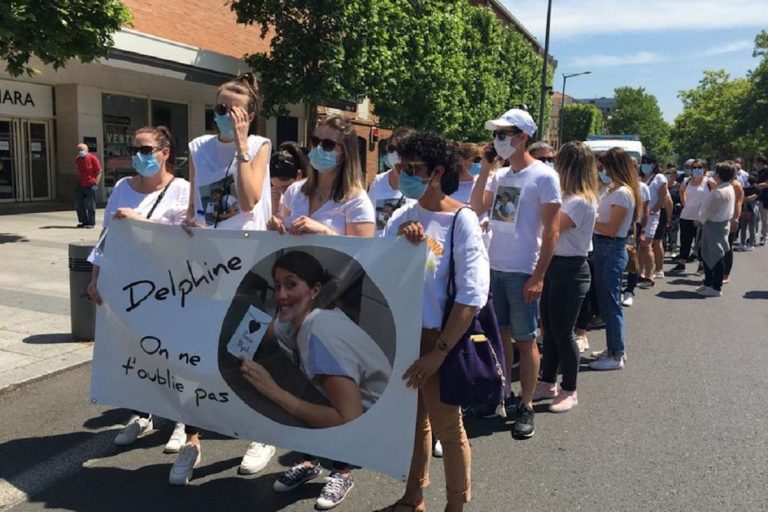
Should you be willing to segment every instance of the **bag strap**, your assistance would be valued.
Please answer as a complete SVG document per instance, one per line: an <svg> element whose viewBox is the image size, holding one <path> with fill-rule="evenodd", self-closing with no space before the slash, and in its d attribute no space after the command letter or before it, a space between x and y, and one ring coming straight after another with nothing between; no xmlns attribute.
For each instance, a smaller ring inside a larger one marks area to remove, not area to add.
<svg viewBox="0 0 768 512"><path fill-rule="evenodd" d="M159 195L152 207L147 214L146 217L149 220L156 208L162 200L167 191L171 184L175 180L174 176L166 185L162 190Z"/></svg>
<svg viewBox="0 0 768 512"><path fill-rule="evenodd" d="M452 305L455 300L456 293L455 272L455 261L453 248L454 248L455 229L456 221L461 211L472 208L465 206L457 210L452 221L451 230L451 238L449 254L449 273L447 285L447 298L446 305L450 304Z"/></svg>

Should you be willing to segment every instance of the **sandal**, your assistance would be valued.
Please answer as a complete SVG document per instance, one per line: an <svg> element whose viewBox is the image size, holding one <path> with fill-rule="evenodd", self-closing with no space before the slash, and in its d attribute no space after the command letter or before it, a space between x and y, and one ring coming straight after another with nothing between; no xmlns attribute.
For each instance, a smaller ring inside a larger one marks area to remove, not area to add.
<svg viewBox="0 0 768 512"><path fill-rule="evenodd" d="M382 509L377 510L374 512L426 512L426 509L423 497L416 502L412 504L403 502L402 500L398 500L395 504L388 506Z"/></svg>

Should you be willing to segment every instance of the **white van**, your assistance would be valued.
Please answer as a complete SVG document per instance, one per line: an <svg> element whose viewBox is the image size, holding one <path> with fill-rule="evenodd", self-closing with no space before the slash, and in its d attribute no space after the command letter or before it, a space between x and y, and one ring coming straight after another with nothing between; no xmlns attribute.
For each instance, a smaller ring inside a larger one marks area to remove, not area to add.
<svg viewBox="0 0 768 512"><path fill-rule="evenodd" d="M596 155L607 151L612 148L617 147L624 149L639 163L645 154L645 149L637 135L589 135L584 144L591 148Z"/></svg>

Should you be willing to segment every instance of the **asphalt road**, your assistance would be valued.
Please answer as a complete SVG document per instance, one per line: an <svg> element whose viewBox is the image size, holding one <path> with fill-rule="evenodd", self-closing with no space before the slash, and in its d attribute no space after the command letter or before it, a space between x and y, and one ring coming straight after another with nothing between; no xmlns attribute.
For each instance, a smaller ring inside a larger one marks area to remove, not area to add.
<svg viewBox="0 0 768 512"><path fill-rule="evenodd" d="M737 254L734 272L723 298L701 299L691 292L699 279L693 275L669 277L653 290L639 290L634 306L627 311L629 364L624 371L607 373L583 371L579 383L580 406L565 415L552 415L539 408L534 439L515 442L501 420L469 419L468 428L472 441L474 498L467 510L628 511L768 511L768 378L768 247L750 254ZM175 489L167 484L167 475L174 456L161 454L170 429L170 423L126 450L112 446L113 428L128 417L127 411L91 406L86 401L90 369L87 365L0 395L0 505L32 495L11 509L15 512L52 510L101 511L232 511L310 510L322 484L318 480L289 495L276 495L270 488L275 478L297 455L280 450L264 472L250 477L237 476L236 470L247 443L211 435L204 438L203 461L189 487ZM399 497L403 484L365 470L355 471L356 487L337 511L366 511L386 505ZM442 466L433 458L433 485L426 500L429 510L443 510ZM593 350L605 347L602 330L589 333Z"/></svg>

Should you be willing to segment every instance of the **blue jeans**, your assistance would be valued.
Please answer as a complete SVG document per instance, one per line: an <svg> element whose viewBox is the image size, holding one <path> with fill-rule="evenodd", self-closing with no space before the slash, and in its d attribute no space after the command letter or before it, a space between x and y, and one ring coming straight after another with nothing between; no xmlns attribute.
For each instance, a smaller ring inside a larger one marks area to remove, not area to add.
<svg viewBox="0 0 768 512"><path fill-rule="evenodd" d="M595 271L595 285L601 314L606 326L607 351L609 355L618 356L623 356L625 352L625 325L621 300L622 275L628 260L625 238L608 239L596 236L593 241L594 245L593 255Z"/></svg>

